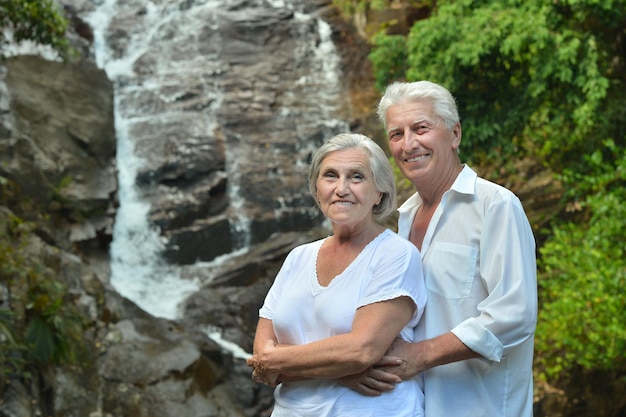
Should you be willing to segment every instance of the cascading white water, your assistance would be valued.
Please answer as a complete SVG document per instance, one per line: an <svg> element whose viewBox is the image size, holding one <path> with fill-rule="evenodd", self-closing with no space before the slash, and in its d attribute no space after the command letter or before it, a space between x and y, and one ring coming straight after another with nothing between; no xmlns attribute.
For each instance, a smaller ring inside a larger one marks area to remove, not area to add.
<svg viewBox="0 0 626 417"><path fill-rule="evenodd" d="M202 284L201 280L190 275L188 267L182 279L181 269L166 263L161 256L164 246L159 229L148 221L150 204L143 199L136 183L137 173L145 162L135 154L136 141L132 134L132 125L152 118L175 117L177 115L128 107L128 97L156 90L159 82L168 82L173 73L194 72L194 67L207 65L206 61L200 63L191 61L186 68L179 63L165 57L156 65L160 72L148 81L137 82L136 63L150 48L159 48L159 36L163 36L164 26L185 19L185 25L176 25L180 31L197 31L204 25L219 25L215 20L194 21L193 16L187 15L182 19L180 5L168 2L104 0L87 19L94 29L96 57L99 66L104 69L114 85L117 146L117 161L119 173L119 206L115 223L111 248L111 283L117 291L154 316L172 319L179 317L178 305ZM323 96L336 96L341 91L337 75L339 60L330 37L330 26L322 20L296 11L295 17L303 22L317 19L320 43L312 39L302 46L302 55L314 51L318 67L310 76L321 78L314 83L327 87L318 91L319 95L316 99L324 116L315 122L321 125L327 124L330 129L347 129L345 122L336 119L336 108L328 104L337 100ZM236 212L232 226L241 237L237 251L245 250L248 244L246 239L249 222L245 215L237 174L242 154L233 155L234 150L227 146L226 154L229 183L230 210ZM127 29L131 34L122 54L107 45L106 35L110 23L120 8L131 6L142 10L141 19L136 22L139 27ZM277 112L290 113L289 103L297 101L298 89L286 93L283 106ZM217 10L229 0L198 1L193 6ZM201 127L209 133L215 123L210 112L206 112ZM210 263L205 262L197 266L205 271L225 260L221 256ZM265 3L263 7L290 8L292 4L276 1L272 3ZM212 100L213 106L219 106L221 100L219 95ZM300 79L301 84L310 84L312 80ZM211 62L219 72L220 62ZM315 144L302 145L314 148ZM214 16L207 12L204 16Z"/></svg>
<svg viewBox="0 0 626 417"><path fill-rule="evenodd" d="M114 14L117 0L105 0L88 19L94 30L94 41L97 64L106 71L109 78L114 82L115 94L115 122L117 142L117 158L120 206L117 211L111 247L111 283L121 295L131 300L147 312L157 317L174 318L178 315L178 303L197 288L199 284L191 280L181 280L175 268L166 264L160 256L164 247L157 228L149 223L147 215L150 208L149 203L141 199L135 184L138 170L143 162L134 154L134 144L127 129L129 116L120 111L120 101L123 97L119 85L119 81L134 74L132 66L142 48L138 45L134 54L115 60L107 47L104 34L111 18Z"/></svg>

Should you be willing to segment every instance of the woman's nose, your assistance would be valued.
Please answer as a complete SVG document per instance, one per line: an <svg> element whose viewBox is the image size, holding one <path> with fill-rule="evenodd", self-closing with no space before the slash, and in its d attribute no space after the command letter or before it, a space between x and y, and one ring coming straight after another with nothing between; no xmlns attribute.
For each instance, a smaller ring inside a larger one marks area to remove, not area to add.
<svg viewBox="0 0 626 417"><path fill-rule="evenodd" d="M339 195L344 195L350 192L349 182L347 178L341 178L337 181L336 192Z"/></svg>

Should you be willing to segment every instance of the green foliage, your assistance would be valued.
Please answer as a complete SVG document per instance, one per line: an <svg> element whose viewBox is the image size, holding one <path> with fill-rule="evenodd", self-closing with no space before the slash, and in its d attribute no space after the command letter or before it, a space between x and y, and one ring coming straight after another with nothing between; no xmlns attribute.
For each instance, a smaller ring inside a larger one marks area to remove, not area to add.
<svg viewBox="0 0 626 417"><path fill-rule="evenodd" d="M38 367L53 364L76 363L86 351L83 342L83 332L86 324L78 312L73 299L64 285L57 281L55 271L47 265L49 257L45 254L31 254L29 247L29 237L33 232L34 225L6 211L1 211L0 219L0 374L15 374L27 376ZM0 186L1 195L4 199L13 192L10 181L4 180Z"/></svg>
<svg viewBox="0 0 626 417"><path fill-rule="evenodd" d="M27 322L25 337L25 342L31 356L36 362L44 364L49 363L75 363L80 352L83 327L82 319L74 308L68 307L68 303L71 299L64 286L52 280L36 280L28 289Z"/></svg>
<svg viewBox="0 0 626 417"><path fill-rule="evenodd" d="M7 309L0 307L0 378L5 378L13 371L19 369L24 369L25 363L23 359L23 352L25 348L14 336L13 331L15 316L13 312Z"/></svg>
<svg viewBox="0 0 626 417"><path fill-rule="evenodd" d="M13 36L13 40L17 43L28 40L33 41L38 44L51 46L55 50L65 59L73 52L65 35L68 24L66 19L52 0L0 0L0 36L0 48L9 42L5 37L4 29L11 29Z"/></svg>
<svg viewBox="0 0 626 417"><path fill-rule="evenodd" d="M357 10L363 10L368 6L368 2L365 0L333 0L332 4L341 11L342 15L350 17L356 14Z"/></svg>
<svg viewBox="0 0 626 417"><path fill-rule="evenodd" d="M463 126L462 157L479 163L485 159L537 155L551 165L563 166L563 161L580 162L579 155L595 148L599 142L609 137L623 137L626 117L621 101L625 87L621 32L626 23L626 0L546 2L542 0L516 1L509 0L455 1L437 1L437 7L430 18L416 22L406 40L407 70L404 78L410 80L427 79L440 83L450 89L458 100ZM400 43L376 39L372 60L380 85L388 84L386 57L395 55L387 49L397 47L398 57L406 47ZM377 44L388 50L383 54L376 54Z"/></svg>
<svg viewBox="0 0 626 417"><path fill-rule="evenodd" d="M375 85L377 89L382 91L390 82L402 80L407 69L406 64L407 59L406 40L404 36L400 35L386 35L381 31L375 35L372 39L373 48L368 57L371 62L375 63L374 70Z"/></svg>
<svg viewBox="0 0 626 417"><path fill-rule="evenodd" d="M540 265L542 270L539 276L541 303L536 338L538 360L545 372L544 377L566 376L577 367L588 370L609 370L626 373L626 265L626 208L623 203L626 199L626 155L623 149L608 141L605 151L610 157L617 153L616 162L607 161L600 149L586 158L595 176L572 175L563 177L567 185L575 185L589 192L581 204L581 218L554 227L552 236L541 249Z"/></svg>
<svg viewBox="0 0 626 417"><path fill-rule="evenodd" d="M365 12L369 9L378 10L382 10L393 7L393 3L397 3L396 0L333 0L332 3L337 9L339 9L344 16L351 17L355 15L357 11ZM403 2L407 4L417 6L429 6L434 2L431 0L410 0Z"/></svg>

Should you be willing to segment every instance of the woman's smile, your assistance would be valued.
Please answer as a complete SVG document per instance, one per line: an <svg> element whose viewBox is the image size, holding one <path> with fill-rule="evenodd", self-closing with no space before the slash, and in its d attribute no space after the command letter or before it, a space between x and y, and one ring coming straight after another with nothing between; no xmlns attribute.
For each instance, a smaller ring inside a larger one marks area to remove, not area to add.
<svg viewBox="0 0 626 417"><path fill-rule="evenodd" d="M379 203L382 195L375 187L367 153L362 149L354 148L330 152L322 162L317 182L317 195L321 210L332 223L353 226L363 223L368 225L372 220L372 212L374 205Z"/></svg>

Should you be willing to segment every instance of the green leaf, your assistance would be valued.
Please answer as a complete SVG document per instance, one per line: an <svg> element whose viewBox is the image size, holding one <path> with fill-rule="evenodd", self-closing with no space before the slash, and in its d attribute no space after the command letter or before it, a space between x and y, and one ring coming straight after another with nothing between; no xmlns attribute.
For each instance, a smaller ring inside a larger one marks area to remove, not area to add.
<svg viewBox="0 0 626 417"><path fill-rule="evenodd" d="M35 317L29 324L27 328L26 338L26 342L31 348L31 353L35 360L41 363L49 363L55 353L55 346L53 330L49 323L38 317Z"/></svg>

